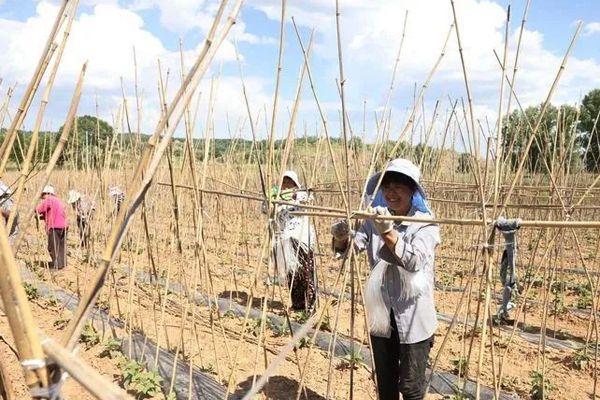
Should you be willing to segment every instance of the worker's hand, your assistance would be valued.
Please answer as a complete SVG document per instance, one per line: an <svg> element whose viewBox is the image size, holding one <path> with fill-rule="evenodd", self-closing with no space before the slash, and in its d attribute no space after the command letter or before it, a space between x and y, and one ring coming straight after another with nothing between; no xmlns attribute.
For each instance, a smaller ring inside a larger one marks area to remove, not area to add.
<svg viewBox="0 0 600 400"><path fill-rule="evenodd" d="M339 220L331 226L331 232L333 239L337 242L343 242L347 241L350 235L350 229L346 220Z"/></svg>
<svg viewBox="0 0 600 400"><path fill-rule="evenodd" d="M386 220L374 219L372 221L376 229L381 236L388 233L394 229L394 220ZM375 207L371 207L367 210L371 213L376 214L376 216L391 216L389 211L386 207L380 206Z"/></svg>

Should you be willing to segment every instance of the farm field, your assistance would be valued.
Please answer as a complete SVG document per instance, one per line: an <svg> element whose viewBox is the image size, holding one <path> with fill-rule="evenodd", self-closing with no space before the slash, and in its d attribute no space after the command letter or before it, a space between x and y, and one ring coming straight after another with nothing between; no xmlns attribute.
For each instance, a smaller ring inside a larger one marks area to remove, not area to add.
<svg viewBox="0 0 600 400"><path fill-rule="evenodd" d="M553 69L544 97L534 104L518 87L519 54L531 46L526 25L530 1L520 4L521 24L511 21L510 7L472 1L479 6L501 7L501 18L494 31L496 72L492 106L478 108L471 95L473 81L489 89L490 81L470 77L469 69L482 73L465 58L473 43L463 47L462 26L471 33L473 18L461 18L463 3L448 1L448 23L407 103L400 106L394 92L407 88L400 66L408 13L404 14L400 48L394 50L382 104L358 103L346 85L344 68L362 60L342 57L361 41L343 42L344 1L332 2L334 35L326 41L285 12L301 14L298 2L264 6L280 36L274 41L245 36L245 13L255 9L241 0L211 2L202 15L203 36L192 51L182 45L164 64L159 60L151 94L143 84L134 47L131 93L123 77L109 118L101 118L96 91L95 114L90 111L92 62L78 65L71 98L60 100L66 114L60 127L46 129L46 110L72 30L89 18L90 4L72 0L40 5L56 12L29 85L0 94L0 205L4 222L0 231L0 400L29 399L378 399L369 316L368 284L378 267L355 245L335 255L339 239L331 226L344 220L348 228L344 241L356 236L361 224L372 223L381 241L403 227L430 222L440 227L440 244L435 248L433 288L437 323L426 371L427 400L503 399L584 400L600 398L598 384L600 257L600 137L600 89L589 88L574 104L559 81L575 82L565 72L577 39L595 34L594 25L579 23ZM388 201L382 175L376 189L367 184L376 173L390 167L395 159L409 159L418 172L411 184L410 211L431 210L425 221L387 207L371 208L377 201ZM265 67L238 49L238 37L242 44L268 42L276 64L268 106L252 103L258 80L244 78L244 70ZM320 74L328 69L318 62L327 42L335 71L334 99L320 100ZM297 236L289 240L284 220L308 225L308 250ZM294 54L299 76L290 82L284 61L287 50ZM297 307L296 275L303 286L305 306ZM66 265L60 269L60 233L64 232ZM229 64L236 64L236 94L230 88ZM240 102L234 107L216 99L222 92ZM67 229L54 208L63 203ZM295 246L293 260L287 260L286 245ZM436 88L436 77L446 82L452 76L452 84ZM157 7L135 3L128 11ZM388 231L381 231L378 224L393 220ZM309 291L314 290L316 301L309 306ZM421 184L426 197L418 204ZM236 122L228 113L237 106ZM383 200L375 199L380 183Z"/></svg>

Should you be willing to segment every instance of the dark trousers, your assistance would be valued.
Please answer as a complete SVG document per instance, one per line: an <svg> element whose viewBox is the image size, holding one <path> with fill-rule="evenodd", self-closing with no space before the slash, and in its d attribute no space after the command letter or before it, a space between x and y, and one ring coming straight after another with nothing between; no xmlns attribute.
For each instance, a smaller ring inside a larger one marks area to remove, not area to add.
<svg viewBox="0 0 600 400"><path fill-rule="evenodd" d="M52 228L47 231L48 239L48 249L51 259L51 268L61 269L66 266L66 237L67 229L60 229Z"/></svg>
<svg viewBox="0 0 600 400"><path fill-rule="evenodd" d="M426 368L430 350L433 345L433 336L421 342L410 344L400 344L396 323L392 312L391 316L392 332L390 338L386 338L371 336L377 381L379 400L398 400L401 392L403 400L422 400L425 395Z"/></svg>
<svg viewBox="0 0 600 400"><path fill-rule="evenodd" d="M88 219L79 217L77 217L77 221L80 237L80 246L86 249L89 247L90 233L90 228L89 224Z"/></svg>
<svg viewBox="0 0 600 400"><path fill-rule="evenodd" d="M288 273L288 285L291 292L292 310L301 310L312 311L314 307L316 299L315 265L314 254L312 250L306 250L299 246L300 245L293 239L293 245L294 253L297 254L299 263L297 270L293 273Z"/></svg>

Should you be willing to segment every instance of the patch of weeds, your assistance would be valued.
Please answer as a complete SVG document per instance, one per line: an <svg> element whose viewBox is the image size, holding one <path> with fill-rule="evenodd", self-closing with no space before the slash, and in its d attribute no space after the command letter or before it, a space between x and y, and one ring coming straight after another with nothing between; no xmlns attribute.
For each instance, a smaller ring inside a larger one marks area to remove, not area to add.
<svg viewBox="0 0 600 400"><path fill-rule="evenodd" d="M29 301L39 298L39 295L37 287L29 283L25 282L24 281L23 286L26 294Z"/></svg>
<svg viewBox="0 0 600 400"><path fill-rule="evenodd" d="M122 344L120 340L115 338L110 338L104 342L104 347L103 351L98 355L101 357L107 357L111 359L119 358L122 354L121 349L121 344Z"/></svg>
<svg viewBox="0 0 600 400"><path fill-rule="evenodd" d="M462 376L466 375L466 374L468 367L468 361L466 357L460 357L452 360L453 369L452 371L455 375Z"/></svg>
<svg viewBox="0 0 600 400"><path fill-rule="evenodd" d="M572 287L573 292L577 295L586 295L591 294L592 290L591 291L591 286L589 282L587 282L582 284L578 284Z"/></svg>
<svg viewBox="0 0 600 400"><path fill-rule="evenodd" d="M46 301L47 305L51 307L57 307L59 304L59 302L57 298L53 296L50 296Z"/></svg>
<svg viewBox="0 0 600 400"><path fill-rule="evenodd" d="M58 319L53 322L53 328L54 326L57 330L61 330L64 329L67 325L69 321L66 319Z"/></svg>
<svg viewBox="0 0 600 400"><path fill-rule="evenodd" d="M109 309L110 305L108 301L109 300L98 300L96 303L96 307L100 309L105 311Z"/></svg>
<svg viewBox="0 0 600 400"><path fill-rule="evenodd" d="M502 378L501 385L501 389L508 391L516 391L519 386L520 381L518 377L514 376L506 376Z"/></svg>
<svg viewBox="0 0 600 400"><path fill-rule="evenodd" d="M234 318L236 316L235 312L231 309L229 309L222 315L226 318Z"/></svg>
<svg viewBox="0 0 600 400"><path fill-rule="evenodd" d="M481 326L478 325L471 328L471 329L466 332L465 337L477 337L481 335L482 331L482 330Z"/></svg>
<svg viewBox="0 0 600 400"><path fill-rule="evenodd" d="M212 364L209 364L205 366L202 366L199 368L201 372L213 374L215 374L215 372L214 368Z"/></svg>
<svg viewBox="0 0 600 400"><path fill-rule="evenodd" d="M303 310L294 314L294 320L299 323L302 324L306 323L310 317L311 316L309 312L305 310Z"/></svg>
<svg viewBox="0 0 600 400"><path fill-rule="evenodd" d="M88 323L84 327L80 335L79 342L85 344L87 348L89 348L96 345L100 343L100 338L97 332L92 325Z"/></svg>
<svg viewBox="0 0 600 400"><path fill-rule="evenodd" d="M540 400L544 398L548 398L549 394L553 389L553 387L549 380L546 378L542 372L536 370L531 373L531 384L530 395L533 400Z"/></svg>
<svg viewBox="0 0 600 400"><path fill-rule="evenodd" d="M572 358L572 365L575 369L582 370L587 369L592 358L588 349L583 347L576 351Z"/></svg>
<svg viewBox="0 0 600 400"><path fill-rule="evenodd" d="M364 358L360 350L354 350L353 352L349 353L342 357L340 363L337 367L337 369L342 370L350 369L351 368L356 370L362 364L364 364Z"/></svg>
<svg viewBox="0 0 600 400"><path fill-rule="evenodd" d="M325 315L320 325L320 330L323 331L331 332L330 316L329 315Z"/></svg>
<svg viewBox="0 0 600 400"><path fill-rule="evenodd" d="M592 306L592 299L591 292L581 292L576 302L576 307L579 309L586 309Z"/></svg>
<svg viewBox="0 0 600 400"><path fill-rule="evenodd" d="M469 396L461 389L455 389L457 390L454 394L449 397L448 396L448 400L468 400L469 398Z"/></svg>
<svg viewBox="0 0 600 400"><path fill-rule="evenodd" d="M136 361L127 361L121 365L121 379L123 387L137 399L145 399L159 394L161 390L162 377L155 371L148 371L145 365Z"/></svg>
<svg viewBox="0 0 600 400"><path fill-rule="evenodd" d="M297 346L298 349L307 348L309 347L311 342L310 338L305 336L306 337L301 338Z"/></svg>
<svg viewBox="0 0 600 400"><path fill-rule="evenodd" d="M251 334L256 337L258 337L260 333L260 331L262 324L262 320L260 319L252 319L251 321L250 319L246 327L246 333Z"/></svg>
<svg viewBox="0 0 600 400"><path fill-rule="evenodd" d="M549 311L550 315L556 315L558 316L567 314L568 310L568 309L564 304L564 302L562 296L557 296L553 298L552 303L552 307Z"/></svg>
<svg viewBox="0 0 600 400"><path fill-rule="evenodd" d="M269 318L267 320L267 325L270 330L272 330L275 337L281 337L286 336L290 333L289 332L288 326L285 320L280 323L278 323L274 320Z"/></svg>

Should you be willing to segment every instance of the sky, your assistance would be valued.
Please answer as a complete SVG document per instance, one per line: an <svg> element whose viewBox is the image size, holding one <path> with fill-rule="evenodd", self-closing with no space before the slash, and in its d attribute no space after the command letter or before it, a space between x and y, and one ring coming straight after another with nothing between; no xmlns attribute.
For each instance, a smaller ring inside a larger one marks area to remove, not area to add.
<svg viewBox="0 0 600 400"><path fill-rule="evenodd" d="M86 60L89 64L78 114L97 114L110 123L124 127L117 118L125 94L133 129L152 133L160 116L159 81L159 59L164 80L167 84L167 100L171 99L181 82L180 45L183 50L184 66L189 68L197 56L218 5L216 0L81 0L45 116L43 129L55 130L63 124L81 66ZM422 85L439 56L453 18L450 0L340 0L340 22L346 105L352 131L372 141L387 100L397 57L397 71L389 104L391 138L397 137L413 105L416 93ZM192 108L196 123L194 136L202 137L210 126L216 137L250 136L240 74L242 70L257 134L264 138L269 131L275 88L282 0L246 0L238 21L201 83ZM538 104L546 99L579 22L583 27L552 99L553 104L577 104L589 90L600 87L600 0L532 0L523 33L515 86L517 97L523 106ZM310 63L315 92L326 115L331 136L340 136L339 69L334 0L287 0L280 93L275 132L278 137L287 135L291 112L304 59L292 21L296 22L305 48L314 32ZM526 0L454 0L474 113L486 130L492 131L497 117L502 72L494 53L503 54L507 6L511 6L507 71L512 75L518 38ZM10 86L16 89L9 105L13 114L32 74L59 8L58 0L0 0L0 99L4 99ZM467 100L456 34L453 30L444 56L428 88L417 119L423 128L434 119L435 104L439 102L435 127L440 132L454 101ZM315 135L322 132L317 106L307 78L305 78L295 135ZM25 122L25 129L31 129L40 101L39 93ZM141 112L138 120L136 112L136 73ZM212 123L208 124L209 104L214 104ZM134 48L138 70L134 66Z"/></svg>

